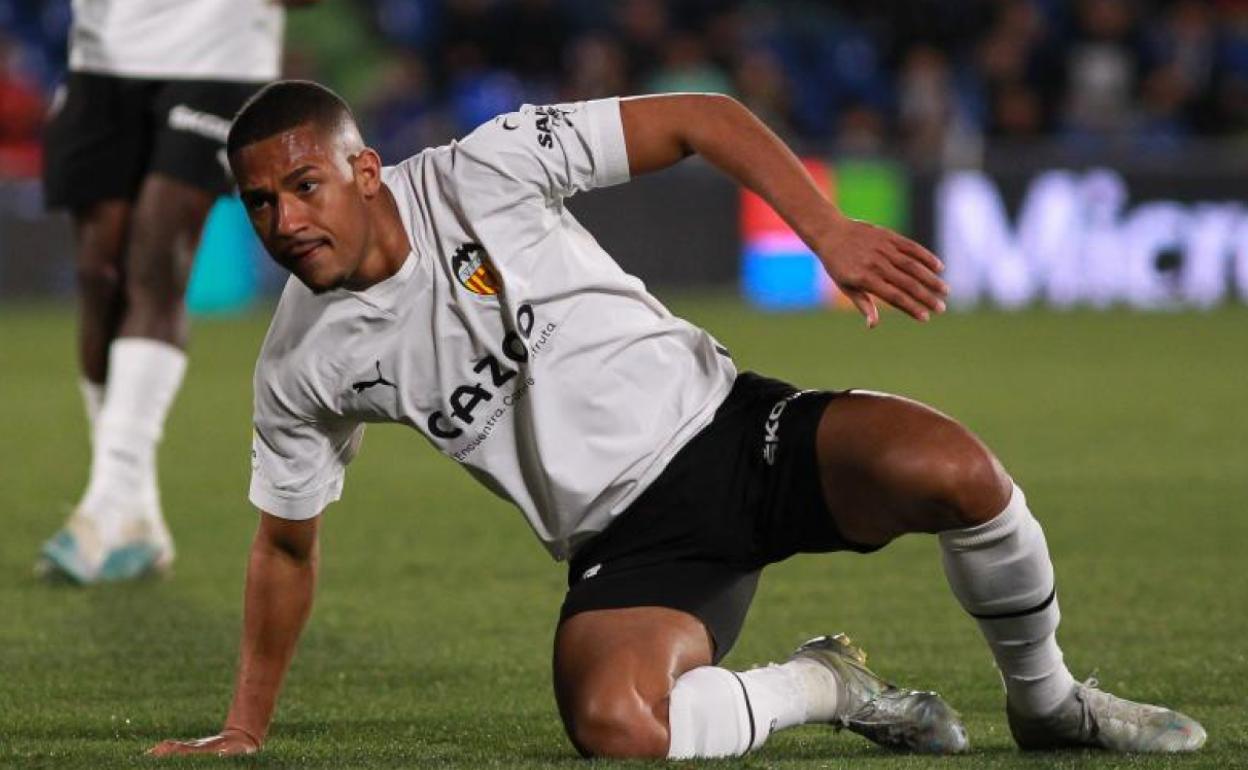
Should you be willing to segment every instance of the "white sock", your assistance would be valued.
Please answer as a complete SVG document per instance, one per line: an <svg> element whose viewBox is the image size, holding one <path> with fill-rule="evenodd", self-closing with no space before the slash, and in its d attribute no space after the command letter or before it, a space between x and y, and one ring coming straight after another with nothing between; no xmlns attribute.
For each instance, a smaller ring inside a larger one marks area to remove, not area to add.
<svg viewBox="0 0 1248 770"><path fill-rule="evenodd" d="M815 661L800 658L781 664L774 664L739 673L722 668L706 666L691 670L678 678L671 694L669 706L669 759L733 757L761 747L772 732L812 721L829 722L836 716L838 686L832 672Z"/></svg>
<svg viewBox="0 0 1248 770"><path fill-rule="evenodd" d="M93 433L95 424L102 406L105 394L105 384L97 383L85 377L79 377L79 388L83 399L85 411L88 419L89 435Z"/></svg>
<svg viewBox="0 0 1248 770"><path fill-rule="evenodd" d="M1053 570L1042 528L1028 509L1023 491L1014 485L1012 496L1005 509L993 520L971 528L945 532L939 535L945 572L952 589L966 611L975 616L1002 675L1010 704L1021 714L1037 716L1050 713L1067 698L1076 681L1065 666L1055 635L1060 619Z"/></svg>
<svg viewBox="0 0 1248 770"><path fill-rule="evenodd" d="M744 684L737 674L719 667L704 666L688 671L677 679L670 696L669 707L669 758L678 759L740 756L761 743L752 709Z"/></svg>
<svg viewBox="0 0 1248 770"><path fill-rule="evenodd" d="M103 406L95 422L91 472L86 492L79 507L82 515L94 520L104 543L110 544L116 541L128 519L134 513L160 517L159 506L156 498L156 447L161 437L166 416L181 383L186 367L186 356L180 349L166 343L144 338L119 338L110 345L108 379Z"/></svg>

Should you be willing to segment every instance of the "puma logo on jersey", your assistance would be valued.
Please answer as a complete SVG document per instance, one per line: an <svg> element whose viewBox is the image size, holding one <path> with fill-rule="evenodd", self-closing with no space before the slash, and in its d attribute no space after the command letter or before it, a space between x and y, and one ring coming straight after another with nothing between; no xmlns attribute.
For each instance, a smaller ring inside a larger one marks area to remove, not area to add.
<svg viewBox="0 0 1248 770"><path fill-rule="evenodd" d="M451 260L451 268L457 279L464 287L477 294L487 296L498 295L502 284L488 260L488 256L481 244L467 243L457 248Z"/></svg>
<svg viewBox="0 0 1248 770"><path fill-rule="evenodd" d="M358 381L352 384L353 390L357 393L361 393L365 390L378 385L386 385L397 389L397 385L383 377L380 367L380 362L376 361L377 378L373 380L364 380Z"/></svg>

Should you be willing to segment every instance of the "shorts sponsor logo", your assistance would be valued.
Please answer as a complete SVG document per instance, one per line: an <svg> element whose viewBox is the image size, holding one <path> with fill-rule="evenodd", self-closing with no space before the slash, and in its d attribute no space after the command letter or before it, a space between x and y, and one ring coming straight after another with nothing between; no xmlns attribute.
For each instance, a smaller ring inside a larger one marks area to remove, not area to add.
<svg viewBox="0 0 1248 770"><path fill-rule="evenodd" d="M457 248L451 260L452 270L460 284L474 293L485 296L497 295L501 288L501 282L489 261L487 253L480 244L468 243Z"/></svg>
<svg viewBox="0 0 1248 770"><path fill-rule="evenodd" d="M777 402L769 412L764 427L763 450L763 457L768 466L773 466L777 457L780 441L779 429L780 425L779 420L790 402L811 391L804 390L794 392Z"/></svg>
<svg viewBox="0 0 1248 770"><path fill-rule="evenodd" d="M178 104L171 109L168 116L168 125L171 129L189 132L220 143L225 143L227 138L230 126L230 120L214 114L195 110L183 104Z"/></svg>

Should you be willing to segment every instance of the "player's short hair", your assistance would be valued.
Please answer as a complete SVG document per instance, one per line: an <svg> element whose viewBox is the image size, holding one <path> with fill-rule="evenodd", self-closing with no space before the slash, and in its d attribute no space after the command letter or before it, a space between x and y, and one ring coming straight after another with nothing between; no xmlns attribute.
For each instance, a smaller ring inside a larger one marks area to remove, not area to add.
<svg viewBox="0 0 1248 770"><path fill-rule="evenodd" d="M228 134L226 146L227 154L231 156L240 149L301 125L310 123L332 132L347 122L354 125L355 119L351 109L341 97L325 86L307 80L284 80L266 85L249 98L235 115Z"/></svg>

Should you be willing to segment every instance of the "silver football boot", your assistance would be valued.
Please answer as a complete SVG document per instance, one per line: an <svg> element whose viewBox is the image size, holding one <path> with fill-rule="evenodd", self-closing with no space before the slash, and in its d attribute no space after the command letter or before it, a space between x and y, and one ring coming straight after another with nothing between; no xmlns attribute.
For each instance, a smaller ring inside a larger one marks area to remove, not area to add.
<svg viewBox="0 0 1248 770"><path fill-rule="evenodd" d="M1037 718L1020 716L1007 704L1008 723L1015 741L1023 750L1039 750L1084 747L1097 747L1119 752L1146 753L1171 753L1196 751L1206 741L1206 732L1200 724L1186 715L1162 707L1129 701L1098 689L1096 679L1090 679L1085 683L1076 685L1069 699L1052 714Z"/></svg>
<svg viewBox="0 0 1248 770"><path fill-rule="evenodd" d="M866 667L866 653L843 634L810 639L795 651L793 658L805 658L818 662L832 671L838 684L838 709L843 715L831 722L839 728L845 728L885 747L929 754L953 754L969 750L967 734L959 714L934 692L904 689L887 682Z"/></svg>

